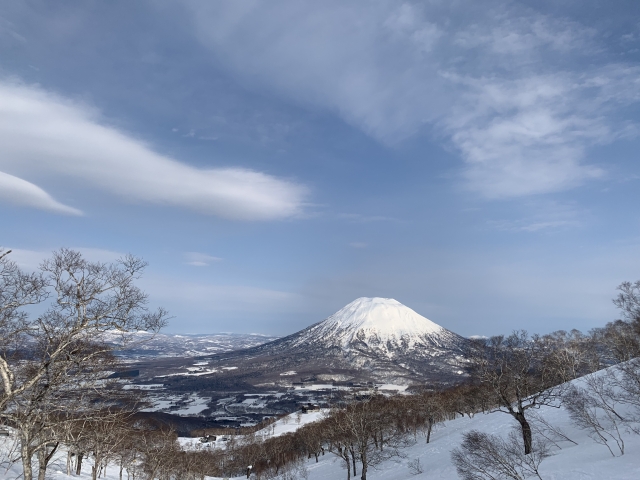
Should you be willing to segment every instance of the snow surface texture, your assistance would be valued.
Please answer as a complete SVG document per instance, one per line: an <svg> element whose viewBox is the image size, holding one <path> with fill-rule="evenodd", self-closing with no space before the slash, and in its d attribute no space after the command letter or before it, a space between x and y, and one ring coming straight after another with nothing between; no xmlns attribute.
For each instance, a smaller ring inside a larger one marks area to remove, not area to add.
<svg viewBox="0 0 640 480"><path fill-rule="evenodd" d="M637 480L640 476L640 436L623 432L625 455L613 457L605 446L597 444L583 431L574 426L564 408L543 407L537 412L550 424L560 429L578 445L567 441L559 442L559 448L554 449L554 455L543 461L540 469L542 480ZM438 426L432 435L431 444L426 444L424 437L418 435L415 444L403 450L405 458L386 461L368 473L369 480L410 480L431 479L454 480L458 478L455 468L452 464L450 454L453 449L460 446L463 434L473 429L487 433L506 437L511 428L515 427L515 421L507 414L495 412L488 414L478 414L473 418L459 418ZM327 452L316 464L314 459L306 460L304 464L308 472L308 480L346 480L346 472L336 457ZM321 418L323 412L315 412L301 416L300 424L295 413L286 420L281 420L270 430L264 429L266 435L279 435L296 429L312 420ZM90 478L90 459L81 477L64 475L66 450L62 449L56 456L46 477L64 480L80 479L85 480ZM12 438L0 438L0 478L20 479L21 469L20 463L9 466L5 461ZM410 470L408 463L418 459L424 472L416 475ZM118 468L112 464L107 470L106 480L117 480ZM192 439L181 439L181 443L188 447L196 445ZM582 380L573 381L580 384Z"/></svg>

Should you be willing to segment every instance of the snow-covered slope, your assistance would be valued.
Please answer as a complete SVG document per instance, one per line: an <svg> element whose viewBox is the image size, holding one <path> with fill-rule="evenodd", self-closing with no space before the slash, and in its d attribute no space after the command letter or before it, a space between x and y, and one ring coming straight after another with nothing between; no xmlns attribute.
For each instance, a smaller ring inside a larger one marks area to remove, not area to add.
<svg viewBox="0 0 640 480"><path fill-rule="evenodd" d="M543 480L633 480L640 478L640 436L628 430L620 432L626 451L622 456L616 446L612 445L612 449L616 456L612 456L606 446L596 443L588 432L577 427L563 406L544 406L537 410L529 411L530 419L534 428L534 439L543 439L539 429L543 427L541 420L535 420L536 416L565 435L567 440L546 432L552 441L547 442L552 455L541 462L540 475ZM506 438L512 428L519 432L517 422L509 415L500 411L447 421L437 426L428 445L422 435L417 436L413 445L402 450L403 458L391 458L368 472L367 478L371 480L414 480L427 479L456 480L460 479L451 460L452 449L460 447L465 433L474 430ZM304 462L308 480L346 480L346 471L337 457L326 453L317 464L313 458ZM623 417L633 417L630 405L615 405ZM409 467L410 462L418 460L423 472L419 473ZM610 370L616 367L595 373L596 377L607 376ZM584 386L584 378L570 382L577 386ZM303 417L299 426L308 423ZM291 429L296 428L297 424L290 424Z"/></svg>
<svg viewBox="0 0 640 480"><path fill-rule="evenodd" d="M629 432L621 432L625 447L625 454L613 457L605 446L598 444L584 431L575 426L564 408L543 407L536 412L548 423L561 431L571 440L557 440L557 446L552 448L553 455L542 462L540 472L543 480L634 480L640 478L640 436ZM455 480L459 479L451 459L451 451L460 446L464 433L474 430L505 437L511 429L518 426L508 414L495 412L487 414L478 414L473 418L458 418L439 425L432 435L430 444L426 444L423 436L418 435L413 445L402 450L404 458L393 458L382 463L367 473L370 480L417 480L428 479ZM317 464L313 458L303 461L309 480L346 480L346 473L337 457L327 452ZM49 469L48 477L63 480L89 480L91 460L87 460L86 467L81 477L64 475L66 451L63 447L58 451ZM20 464L7 463L9 450L14 438L0 437L0 478L20 479L21 469ZM319 411L302 415L299 423L295 414L288 417L287 423L281 421L275 426L271 435L286 433L321 417ZM118 466L111 464L107 470L105 480L118 480ZM409 468L409 462L419 460L423 473L417 474ZM185 439L182 443L195 443ZM578 384L583 380L575 380ZM625 409L620 412L625 415ZM218 480L207 476L211 480Z"/></svg>
<svg viewBox="0 0 640 480"><path fill-rule="evenodd" d="M558 448L552 447L553 455L542 462L540 469L541 478L545 480L630 480L640 478L640 436L627 432L623 433L626 454L613 457L605 446L598 444L583 431L574 426L565 408L543 407L538 413L550 424L561 429L577 445L567 441L558 441ZM431 443L426 444L424 437L418 436L414 445L403 450L404 458L396 458L386 461L368 472L367 479L372 480L420 480L425 479L460 480L451 459L451 451L462 443L463 434L475 429L485 433L506 437L510 430L517 427L514 420L507 414L495 412L488 414L479 414L472 418L458 418L439 426L432 436ZM305 462L305 466L308 471L308 480L346 480L346 471L334 455L324 455L318 464L312 459ZM416 474L409 467L409 462L419 460L423 473Z"/></svg>

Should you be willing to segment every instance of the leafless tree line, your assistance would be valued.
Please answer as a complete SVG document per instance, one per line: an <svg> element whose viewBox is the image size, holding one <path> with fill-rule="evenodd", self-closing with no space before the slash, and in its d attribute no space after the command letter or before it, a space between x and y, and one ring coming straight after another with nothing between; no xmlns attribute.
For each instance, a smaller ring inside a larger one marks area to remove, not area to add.
<svg viewBox="0 0 640 480"><path fill-rule="evenodd" d="M576 425L585 430L593 440L606 447L613 456L625 454L624 433L640 434L640 281L634 284L626 282L619 286L620 293L614 301L622 313L622 319L611 323L597 333L607 359L617 364L615 368L610 368L605 371L587 375L568 389L565 394L564 403Z"/></svg>
<svg viewBox="0 0 640 480"><path fill-rule="evenodd" d="M640 282L633 283L625 282L618 287L620 293L614 302L620 309L623 318L585 335L575 330L569 333L562 331L543 336L529 336L524 332L515 332L507 337L500 336L475 342L470 353L473 377L487 388L494 411L502 411L512 416L517 422L523 448L513 448L516 433L511 432L509 442L497 436L474 431L465 434L462 445L453 452L452 459L461 477L466 480L499 479L520 480L532 475L540 476L538 465L563 441L575 442L534 412L540 406L564 406L576 426L586 431L593 440L607 448L613 456L625 454L624 433L640 434L640 317ZM565 383L581 377L577 382Z"/></svg>
<svg viewBox="0 0 640 480"><path fill-rule="evenodd" d="M224 453L218 457L221 462L218 469L212 471L211 475L228 476L245 474L265 479L276 478L304 478L304 469L299 462L310 459L317 461L325 454L333 455L340 459L348 480L358 477L365 480L370 469L374 469L384 460L404 457L403 449L421 438L429 444L436 428L445 421L462 415L471 416L490 408L485 386L472 384L449 388L432 388L416 394L387 397L376 393L346 402L331 409L321 420L304 425L294 432L271 438L248 435L230 443Z"/></svg>

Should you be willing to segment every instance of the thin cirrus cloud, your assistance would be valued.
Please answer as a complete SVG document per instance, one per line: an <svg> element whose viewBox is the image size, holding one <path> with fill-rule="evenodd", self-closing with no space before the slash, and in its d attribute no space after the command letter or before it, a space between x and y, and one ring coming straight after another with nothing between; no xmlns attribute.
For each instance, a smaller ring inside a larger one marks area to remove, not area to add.
<svg viewBox="0 0 640 480"><path fill-rule="evenodd" d="M155 152L145 144L111 127L103 125L91 109L55 95L40 88L8 82L0 82L0 168L5 173L0 179L3 186L11 186L0 195L1 199L60 213L79 214L79 210L59 203L43 190L23 179L35 174L65 177L102 190L128 201L183 208L230 219L247 220L272 220L295 216L301 213L307 189L298 183L244 168L220 168L198 169Z"/></svg>
<svg viewBox="0 0 640 480"><path fill-rule="evenodd" d="M183 256L187 265L198 267L203 267L211 265L213 263L218 262L222 260L222 258L209 255L204 253L196 252L184 252Z"/></svg>
<svg viewBox="0 0 640 480"><path fill-rule="evenodd" d="M433 2L416 4L400 1L347 3L333 0L305 4L291 0L222 3L194 1L188 2L198 37L234 74L300 102L330 110L384 144L393 144L426 130L459 153L463 162L459 177L462 186L486 198L509 198L565 190L606 175L605 167L587 163L589 147L609 143L629 132L623 109L638 100L637 80L640 69L607 55L594 30L571 20L552 18L510 2L498 0L483 2Z"/></svg>

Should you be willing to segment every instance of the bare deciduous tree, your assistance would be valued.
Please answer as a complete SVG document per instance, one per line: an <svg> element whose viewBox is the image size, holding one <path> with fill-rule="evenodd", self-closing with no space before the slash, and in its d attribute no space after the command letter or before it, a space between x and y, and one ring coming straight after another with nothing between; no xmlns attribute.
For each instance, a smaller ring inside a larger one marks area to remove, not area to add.
<svg viewBox="0 0 640 480"><path fill-rule="evenodd" d="M618 286L618 290L621 292L613 301L616 306L620 309L625 321L640 326L640 281L636 281L635 283L628 282L624 282Z"/></svg>
<svg viewBox="0 0 640 480"><path fill-rule="evenodd" d="M624 454L625 448L624 440L622 435L624 431L634 429L633 419L627 417L622 414L620 393L614 387L615 383L616 369L611 369L607 371L589 375L584 377L579 385L574 385L564 394L564 404L575 424L586 431L595 442L607 447L612 456Z"/></svg>
<svg viewBox="0 0 640 480"><path fill-rule="evenodd" d="M598 343L595 335L586 335L575 329L568 332L561 330L540 337L540 341L546 353L546 366L560 382L567 382L579 377L593 372L602 368L602 362L598 350Z"/></svg>
<svg viewBox="0 0 640 480"><path fill-rule="evenodd" d="M517 447L518 435L515 431L510 432L509 437L506 441L498 436L472 430L464 435L462 445L452 451L452 460L460 477L464 480L498 480L502 479L523 480L533 475L541 479L539 468L542 461L550 455L549 447L542 441L536 439L529 454L524 454L522 450Z"/></svg>
<svg viewBox="0 0 640 480"><path fill-rule="evenodd" d="M164 428L156 430L144 430L139 437L139 445L144 457L144 463L143 468L146 475L152 479L160 477L163 478L169 478L167 472L171 471L171 466L174 455L179 449L175 432Z"/></svg>
<svg viewBox="0 0 640 480"><path fill-rule="evenodd" d="M406 431L399 424L395 415L390 414L387 401L375 396L369 399L352 403L333 413L329 418L329 425L335 439L332 451L342 458L347 464L348 476L350 475L349 458L351 460L354 476L356 475L356 462L360 462L360 480L366 480L369 468L374 467L386 459L402 456L401 447L408 445L410 441Z"/></svg>
<svg viewBox="0 0 640 480"><path fill-rule="evenodd" d="M60 422L66 422L79 411L84 415L92 402L86 402L79 408L78 398L105 377L104 372L110 365L105 360L111 350L110 346L99 341L106 332L117 332L122 342L128 341L132 333L141 330L156 332L166 323L167 313L161 309L151 313L147 308L147 296L134 284L147 265L141 260L129 255L111 264L85 261L79 252L63 249L53 253L52 258L42 263L37 273L24 273L9 259L8 252L0 253L0 419L8 420L19 432L25 480L32 480L31 457L37 453L41 464L39 476L43 477L50 454L45 447L51 443L47 432L53 432ZM38 316L29 316L24 307L41 304L51 299Z"/></svg>
<svg viewBox="0 0 640 480"><path fill-rule="evenodd" d="M128 334L141 330L156 332L166 324L167 314L163 309L151 313L146 307L148 301L147 296L135 284L146 266L145 262L132 256L127 256L111 264L85 261L79 252L62 249L53 253L52 258L43 262L37 275L24 273L4 253L0 260L0 329L2 341L0 355L0 376L2 391L0 398L0 412L4 411L12 399L33 387L45 377L51 365L69 365L72 370L83 360L74 349L76 342L91 342L107 331L116 331L126 340ZM22 308L27 305L41 304L52 292L54 297L47 310L36 318L30 318ZM16 355L22 355L21 361L9 363ZM40 347L35 355L29 350L36 345ZM94 357L96 352L89 352L87 359Z"/></svg>
<svg viewBox="0 0 640 480"><path fill-rule="evenodd" d="M561 380L555 367L547 364L547 353L544 343L537 337L530 338L525 331L518 331L507 337L499 336L493 337L486 341L475 341L470 352L470 356L474 375L483 383L489 386L494 402L497 406L496 411L501 411L509 414L517 421L521 429L525 454L532 452L532 431L526 415L527 410L545 405L557 405L562 390L557 386Z"/></svg>

